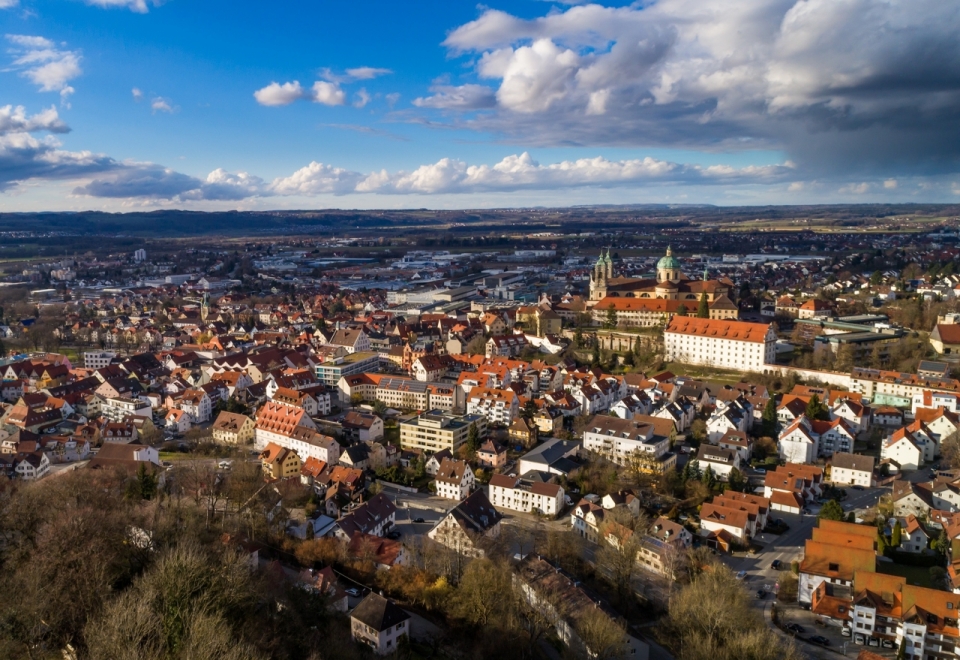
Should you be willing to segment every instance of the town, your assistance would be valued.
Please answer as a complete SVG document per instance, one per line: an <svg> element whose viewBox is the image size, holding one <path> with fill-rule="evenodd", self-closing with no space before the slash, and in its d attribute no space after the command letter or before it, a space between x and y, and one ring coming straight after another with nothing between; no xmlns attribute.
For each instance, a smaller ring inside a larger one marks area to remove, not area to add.
<svg viewBox="0 0 960 660"><path fill-rule="evenodd" d="M103 657L116 657L158 621L172 625L155 607L174 595L178 572L211 588L211 612L230 606L264 629L302 631L268 652L277 657L335 656L465 657L468 652L532 658L825 658L840 654L868 658L956 658L960 601L960 236L952 218L914 232L888 226L878 233L750 233L750 254L708 245L701 231L670 231L658 237L558 231L429 247L410 235L203 239L190 248L149 244L125 254L98 250L66 257L23 256L3 273L0 444L0 552L12 578L3 652L15 658L38 646L73 659L78 638ZM202 633L203 611L192 611L176 638L206 658L226 639ZM93 622L66 615L72 598L103 598L112 588L126 590ZM254 657L252 648L230 647L227 657ZM233 587L218 583L215 565L230 573ZM36 239L11 233L5 245Z"/></svg>

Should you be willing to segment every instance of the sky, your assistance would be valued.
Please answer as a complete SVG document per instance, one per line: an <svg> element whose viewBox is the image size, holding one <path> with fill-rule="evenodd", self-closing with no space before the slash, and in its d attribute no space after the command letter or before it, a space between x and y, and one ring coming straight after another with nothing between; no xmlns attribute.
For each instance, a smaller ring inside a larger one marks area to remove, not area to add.
<svg viewBox="0 0 960 660"><path fill-rule="evenodd" d="M949 0L654 0L597 4L514 0L479 5L455 0L254 2L245 0L0 0L0 211L199 209L470 208L645 203L742 205L871 202L959 202L960 191L960 4Z"/></svg>

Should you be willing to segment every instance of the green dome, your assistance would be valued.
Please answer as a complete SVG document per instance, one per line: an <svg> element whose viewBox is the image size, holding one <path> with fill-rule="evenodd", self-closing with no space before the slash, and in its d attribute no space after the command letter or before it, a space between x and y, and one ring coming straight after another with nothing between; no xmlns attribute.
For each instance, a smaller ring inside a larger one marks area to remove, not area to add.
<svg viewBox="0 0 960 660"><path fill-rule="evenodd" d="M657 270L679 270L681 267L679 262L672 254L672 248L668 247L666 255L659 260L657 264Z"/></svg>

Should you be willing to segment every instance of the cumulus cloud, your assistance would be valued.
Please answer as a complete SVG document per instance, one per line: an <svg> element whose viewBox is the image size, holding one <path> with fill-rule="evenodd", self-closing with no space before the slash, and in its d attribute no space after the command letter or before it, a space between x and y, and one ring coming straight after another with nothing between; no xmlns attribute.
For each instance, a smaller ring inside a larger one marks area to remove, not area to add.
<svg viewBox="0 0 960 660"><path fill-rule="evenodd" d="M366 106L372 98L365 88L361 88L361 90L355 94L355 99L352 105L357 108L362 108Z"/></svg>
<svg viewBox="0 0 960 660"><path fill-rule="evenodd" d="M27 116L26 109L22 106L0 106L0 135L11 133L30 133L42 131L53 133L66 133L71 130L60 118L55 107L51 107L31 116Z"/></svg>
<svg viewBox="0 0 960 660"><path fill-rule="evenodd" d="M38 36L7 34L6 38L11 44L9 51L13 57L12 68L38 86L40 91L60 93L62 102L66 102L67 97L76 90L67 83L83 73L80 66L81 56L79 52L61 48L48 39Z"/></svg>
<svg viewBox="0 0 960 660"><path fill-rule="evenodd" d="M178 109L167 99L158 96L152 99L151 104L151 108L154 113L158 112L173 113Z"/></svg>
<svg viewBox="0 0 960 660"><path fill-rule="evenodd" d="M955 48L960 15L951 4L936 0L762 0L744 3L712 3L699 0L659 0L625 7L573 6L528 20L497 10L485 10L478 18L453 30L443 43L453 55L467 55L475 75L497 87L490 111L465 119L459 124L535 144L622 145L741 149L784 148L802 164L823 168L891 170L901 166L960 169L960 49ZM478 107L446 93L418 99L417 106L472 110Z"/></svg>
<svg viewBox="0 0 960 660"><path fill-rule="evenodd" d="M135 87L130 91L135 102L140 102L143 98L143 92L139 88Z"/></svg>
<svg viewBox="0 0 960 660"><path fill-rule="evenodd" d="M60 149L61 144L51 135L37 138L36 133L66 133L71 129L61 121L54 107L29 116L23 107L7 106L0 107L0 192L8 190L22 182L37 179L49 180L74 179L109 171L119 166L116 161L106 156L86 151L72 152Z"/></svg>
<svg viewBox="0 0 960 660"><path fill-rule="evenodd" d="M18 0L0 0L0 9L7 9L12 8L18 5Z"/></svg>
<svg viewBox="0 0 960 660"><path fill-rule="evenodd" d="M298 100L309 100L326 105L332 106L344 104L346 96L337 83L325 81L316 81L311 89L304 89L297 80L281 84L275 82L253 93L258 103L265 106L281 106L288 105Z"/></svg>
<svg viewBox="0 0 960 660"><path fill-rule="evenodd" d="M365 66L352 68L346 70L347 75L354 80L367 80L386 75L393 74L392 70L384 68L380 68Z"/></svg>

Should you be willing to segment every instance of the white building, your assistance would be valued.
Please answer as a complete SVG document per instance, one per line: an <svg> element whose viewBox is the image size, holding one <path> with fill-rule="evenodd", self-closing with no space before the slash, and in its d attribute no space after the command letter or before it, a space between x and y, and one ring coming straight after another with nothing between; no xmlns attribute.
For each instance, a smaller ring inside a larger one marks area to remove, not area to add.
<svg viewBox="0 0 960 660"><path fill-rule="evenodd" d="M873 486L875 458L871 456L859 455L847 453L835 453L832 458L831 465L831 482L838 485L858 485L864 487L869 487Z"/></svg>
<svg viewBox="0 0 960 660"><path fill-rule="evenodd" d="M556 517L563 508L564 498L564 489L557 484L537 481L525 481L519 478L500 474L493 474L490 479L488 487L488 496L490 501L495 507L530 513L536 513L552 517Z"/></svg>
<svg viewBox="0 0 960 660"><path fill-rule="evenodd" d="M589 426L583 433L583 443L584 449L598 454L620 465L626 465L629 457L637 451L649 454L655 459L661 459L669 450L669 438L655 435L653 424L599 415L594 417Z"/></svg>
<svg viewBox="0 0 960 660"><path fill-rule="evenodd" d="M916 438L905 428L900 428L884 441L881 450L881 459L888 459L894 462L903 470L915 470L924 464L924 453Z"/></svg>
<svg viewBox="0 0 960 660"><path fill-rule="evenodd" d="M88 369L101 369L110 365L112 361L118 355L114 352L108 351L99 351L97 352L89 351L83 353L84 359L84 366Z"/></svg>
<svg viewBox="0 0 960 660"><path fill-rule="evenodd" d="M785 459L787 463L809 464L815 461L819 453L819 442L817 436L812 432L806 417L802 415L794 423L781 432L778 444L780 457Z"/></svg>
<svg viewBox="0 0 960 660"><path fill-rule="evenodd" d="M475 476L471 468L465 461L448 458L444 458L440 465L436 475L435 483L437 496L458 501L464 500L468 496L475 485Z"/></svg>
<svg viewBox="0 0 960 660"><path fill-rule="evenodd" d="M709 366L761 373L775 363L776 351L776 334L771 325L728 320L720 320L673 316L664 332L665 360L681 362L688 364Z"/></svg>

